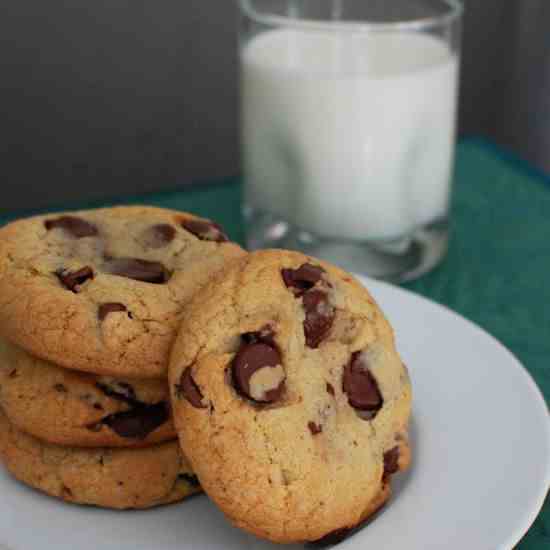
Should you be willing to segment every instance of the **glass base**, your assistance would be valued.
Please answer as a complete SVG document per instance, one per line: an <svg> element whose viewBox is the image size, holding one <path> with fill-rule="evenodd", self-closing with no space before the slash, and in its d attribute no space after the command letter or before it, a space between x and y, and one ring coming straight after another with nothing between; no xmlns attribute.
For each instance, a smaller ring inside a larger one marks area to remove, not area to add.
<svg viewBox="0 0 550 550"><path fill-rule="evenodd" d="M417 278L435 267L447 253L449 228L447 220L441 220L417 229L413 234L398 239L381 241L332 239L314 234L296 227L277 216L246 207L244 212L247 228L247 245L250 250L266 248L281 248L300 251L305 254L317 257L339 266L346 270L393 282L402 282Z"/></svg>

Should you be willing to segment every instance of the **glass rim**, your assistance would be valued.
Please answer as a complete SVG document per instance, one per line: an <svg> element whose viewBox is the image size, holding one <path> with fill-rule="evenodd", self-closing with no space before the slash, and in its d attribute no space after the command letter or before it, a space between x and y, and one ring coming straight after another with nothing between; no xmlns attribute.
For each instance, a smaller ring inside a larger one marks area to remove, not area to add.
<svg viewBox="0 0 550 550"><path fill-rule="evenodd" d="M253 8L250 0L238 0L242 13L256 22L272 27L285 27L306 30L343 30L355 32L365 31L370 32L417 31L451 24L460 18L464 12L464 5L462 0L438 0L447 7L446 13L420 18L412 18L408 20L391 22L321 20L304 20L290 16L260 13Z"/></svg>

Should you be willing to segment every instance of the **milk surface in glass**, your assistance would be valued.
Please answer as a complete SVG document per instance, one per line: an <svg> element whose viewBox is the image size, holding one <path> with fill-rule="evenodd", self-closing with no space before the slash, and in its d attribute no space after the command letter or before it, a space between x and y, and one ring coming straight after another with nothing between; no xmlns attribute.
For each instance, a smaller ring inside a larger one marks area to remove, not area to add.
<svg viewBox="0 0 550 550"><path fill-rule="evenodd" d="M300 228L325 237L364 240L390 240L405 237L418 228L446 218L448 209L455 130L458 59L444 41L426 34L412 33L368 33L309 30L271 30L252 38L242 49L242 124L247 204L258 210L273 213Z"/></svg>

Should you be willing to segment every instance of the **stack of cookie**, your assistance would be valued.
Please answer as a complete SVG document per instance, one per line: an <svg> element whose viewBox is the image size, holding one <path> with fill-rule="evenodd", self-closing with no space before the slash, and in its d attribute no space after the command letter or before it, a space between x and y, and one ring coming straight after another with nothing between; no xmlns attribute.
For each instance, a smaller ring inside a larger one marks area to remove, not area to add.
<svg viewBox="0 0 550 550"><path fill-rule="evenodd" d="M337 541L371 516L389 497L391 476L409 466L408 424L411 407L411 386L407 371L396 352L392 328L366 289L349 274L325 262L294 252L275 250L249 253L229 242L217 224L183 213L144 207L125 207L38 217L16 222L0 230L0 452L6 466L17 479L64 500L116 508L143 508L179 500L203 488L234 525L274 542Z"/></svg>
<svg viewBox="0 0 550 550"><path fill-rule="evenodd" d="M169 352L190 298L227 264L245 254L238 246L229 242L217 224L185 213L146 207L122 207L36 217L12 223L0 230L0 454L8 470L20 480L51 495L74 502L117 508L144 508L177 501L199 490L198 482L178 444L170 406L167 379Z"/></svg>

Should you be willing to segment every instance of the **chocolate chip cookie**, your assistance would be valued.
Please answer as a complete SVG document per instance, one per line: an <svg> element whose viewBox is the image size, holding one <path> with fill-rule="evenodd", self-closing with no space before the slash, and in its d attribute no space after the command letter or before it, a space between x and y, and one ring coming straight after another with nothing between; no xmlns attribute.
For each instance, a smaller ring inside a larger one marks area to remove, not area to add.
<svg viewBox="0 0 550 550"><path fill-rule="evenodd" d="M113 376L156 378L165 376L170 347L189 298L229 261L244 254L241 248L229 241L219 226L212 222L186 213L150 207L134 206L45 215L16 221L0 229L0 333L32 354L69 368Z"/></svg>
<svg viewBox="0 0 550 550"><path fill-rule="evenodd" d="M176 438L169 402L168 388L166 380L119 379L66 369L31 356L20 348L0 339L0 405L9 419L17 428L42 440L61 445L95 447L141 447Z"/></svg>
<svg viewBox="0 0 550 550"><path fill-rule="evenodd" d="M119 509L134 508L146 508L178 501L200 491L200 486L188 463L181 453L177 442L173 441L141 449L87 449L63 447L45 443L16 429L0 410L0 456L9 472L20 481L50 495L69 502Z"/></svg>
<svg viewBox="0 0 550 550"><path fill-rule="evenodd" d="M407 435L411 404L411 387L407 371L395 350L393 330L368 291L350 275L331 265L298 253L272 250L255 252L235 263L191 299L172 352L169 373L175 424L182 446L205 490L235 525L274 542L326 541L343 537L381 506L389 496L390 476L407 467L411 459Z"/></svg>

